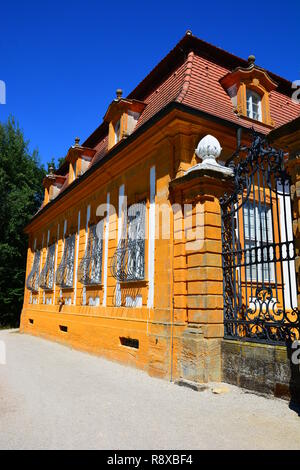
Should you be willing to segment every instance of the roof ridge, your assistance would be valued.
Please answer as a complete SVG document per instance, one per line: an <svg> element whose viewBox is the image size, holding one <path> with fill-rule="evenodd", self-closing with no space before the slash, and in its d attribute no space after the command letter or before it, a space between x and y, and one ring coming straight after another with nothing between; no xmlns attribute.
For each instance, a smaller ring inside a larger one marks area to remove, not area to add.
<svg viewBox="0 0 300 470"><path fill-rule="evenodd" d="M187 58L182 87L178 95L175 100L176 101L180 103L182 103L183 99L184 99L188 91L190 83L193 65L194 57L195 56L194 51L190 51Z"/></svg>

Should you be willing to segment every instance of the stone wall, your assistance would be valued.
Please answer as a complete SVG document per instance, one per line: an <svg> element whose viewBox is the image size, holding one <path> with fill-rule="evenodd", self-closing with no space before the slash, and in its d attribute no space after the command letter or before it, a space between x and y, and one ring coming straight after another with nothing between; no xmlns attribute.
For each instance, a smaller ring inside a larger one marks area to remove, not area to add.
<svg viewBox="0 0 300 470"><path fill-rule="evenodd" d="M224 382L230 383L246 389L266 394L274 395L279 398L289 399L300 403L300 366L291 364L291 357L292 351L284 346L277 346L248 342L241 342L230 340L223 340L221 344L222 358L222 378Z"/></svg>

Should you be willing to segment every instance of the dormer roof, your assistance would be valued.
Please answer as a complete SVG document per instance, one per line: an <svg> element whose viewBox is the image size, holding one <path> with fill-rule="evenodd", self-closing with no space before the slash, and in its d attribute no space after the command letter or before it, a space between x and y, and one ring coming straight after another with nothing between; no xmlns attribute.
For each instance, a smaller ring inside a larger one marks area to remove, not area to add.
<svg viewBox="0 0 300 470"><path fill-rule="evenodd" d="M105 121L109 123L111 121L118 115L129 110L134 111L140 113L143 111L147 104L142 101L137 100L133 99L121 98L120 99L116 99L111 102L109 106L103 119Z"/></svg>
<svg viewBox="0 0 300 470"><path fill-rule="evenodd" d="M237 67L232 71L228 73L220 79L220 82L225 89L227 89L237 83L255 78L257 78L264 88L269 92L276 89L278 87L278 83L273 79L270 76L267 71L257 66L252 62L246 67Z"/></svg>
<svg viewBox="0 0 300 470"><path fill-rule="evenodd" d="M75 141L75 145L74 145L70 147L66 156L66 161L71 162L75 161L75 160L83 155L93 158L96 152L96 149L91 148L84 146L79 145L79 138L76 138Z"/></svg>
<svg viewBox="0 0 300 470"><path fill-rule="evenodd" d="M66 177L65 175L61 175L50 173L46 175L43 180L43 185L45 188L49 188L51 185L56 184L63 185L66 179Z"/></svg>

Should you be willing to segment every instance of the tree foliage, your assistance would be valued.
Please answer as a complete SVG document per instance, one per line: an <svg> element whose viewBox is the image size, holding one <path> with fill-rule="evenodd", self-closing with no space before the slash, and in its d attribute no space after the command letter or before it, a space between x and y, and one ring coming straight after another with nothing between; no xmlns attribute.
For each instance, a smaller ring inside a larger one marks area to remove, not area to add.
<svg viewBox="0 0 300 470"><path fill-rule="evenodd" d="M47 163L47 171L49 172L51 166L55 171L55 168L59 168L65 161L65 157L59 157L57 160L57 162L53 156L51 160L51 161Z"/></svg>
<svg viewBox="0 0 300 470"><path fill-rule="evenodd" d="M27 237L23 231L25 226L40 206L43 198L42 180L46 172L44 168L40 163L37 151L30 153L28 143L24 138L23 133L12 117L5 123L0 125L0 326L18 326L20 314L22 308L25 277L27 246Z"/></svg>

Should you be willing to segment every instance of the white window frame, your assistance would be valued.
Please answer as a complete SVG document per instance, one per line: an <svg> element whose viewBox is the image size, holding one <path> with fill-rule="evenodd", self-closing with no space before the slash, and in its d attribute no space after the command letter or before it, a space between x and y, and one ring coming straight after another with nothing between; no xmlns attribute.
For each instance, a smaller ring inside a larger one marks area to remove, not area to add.
<svg viewBox="0 0 300 470"><path fill-rule="evenodd" d="M145 235L146 213L146 200L132 205L128 209L128 224L127 228L128 246L128 264L129 278L128 280L144 280L145 276Z"/></svg>
<svg viewBox="0 0 300 470"><path fill-rule="evenodd" d="M52 245L48 246L45 264L40 274L39 286L43 289L46 290L52 290L54 286L54 281L55 255L56 245L54 242Z"/></svg>
<svg viewBox="0 0 300 470"><path fill-rule="evenodd" d="M62 258L56 272L56 284L63 289L68 289L73 288L74 278L74 272L75 250L75 234L73 234L64 239L64 249ZM62 280L59 282L58 276L58 272ZM65 280L65 282L62 281Z"/></svg>
<svg viewBox="0 0 300 470"><path fill-rule="evenodd" d="M252 201L248 201L243 207L244 235L245 233L244 245L244 249L247 250L251 247L263 247L259 250L257 250L257 256L260 261L264 253L264 245L273 243L272 218L272 210L269 205L261 208L261 214L259 211L258 203L253 203ZM275 281L275 262L271 261L263 264L259 263L245 266L247 278L247 280L262 282L263 266L264 268L264 282L271 283ZM251 255L255 260L255 250L246 252L245 255L248 261ZM248 215L253 219L253 224L249 223ZM273 249L269 245L268 249L270 255ZM267 228L265 225L265 213L266 211L267 223ZM262 230L262 241L261 238L261 228Z"/></svg>
<svg viewBox="0 0 300 470"><path fill-rule="evenodd" d="M34 293L38 293L39 285L40 265L41 255L42 251L40 250L35 250L34 255L34 257L31 270L27 278L26 285L27 289Z"/></svg>
<svg viewBox="0 0 300 470"><path fill-rule="evenodd" d="M262 122L262 113L261 96L256 92L250 89L246 89L246 97L247 117ZM254 111L254 106L257 105L257 111ZM254 101L255 98L257 102ZM255 116L257 113L257 117Z"/></svg>
<svg viewBox="0 0 300 470"><path fill-rule="evenodd" d="M78 274L78 280L83 284L88 286L93 285L100 285L102 282L102 271L103 249L103 235L104 219L97 224L89 226L89 230L87 244L84 256L81 261Z"/></svg>
<svg viewBox="0 0 300 470"><path fill-rule="evenodd" d="M121 129L121 121L120 119L115 123L114 127L115 143L116 144L120 141L121 137L121 133L120 135Z"/></svg>

